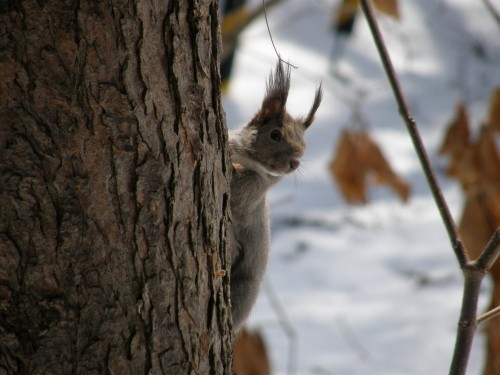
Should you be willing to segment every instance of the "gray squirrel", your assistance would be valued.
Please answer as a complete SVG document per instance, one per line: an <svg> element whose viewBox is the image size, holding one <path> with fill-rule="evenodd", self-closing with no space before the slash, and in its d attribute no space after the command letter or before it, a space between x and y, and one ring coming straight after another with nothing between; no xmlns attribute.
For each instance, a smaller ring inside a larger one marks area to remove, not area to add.
<svg viewBox="0 0 500 375"><path fill-rule="evenodd" d="M299 167L301 158L305 150L304 132L311 125L322 98L321 84L317 91L311 108L306 118L292 118L285 109L290 85L290 67L284 68L280 59L277 64L275 72L270 74L261 108L247 124L237 130L229 131L230 156L233 169L231 181L231 228L229 232L229 251L231 264L230 283L233 325L237 331L249 314L256 299L267 264L270 244L269 208L266 198L267 190L282 179L285 175L294 171Z"/></svg>

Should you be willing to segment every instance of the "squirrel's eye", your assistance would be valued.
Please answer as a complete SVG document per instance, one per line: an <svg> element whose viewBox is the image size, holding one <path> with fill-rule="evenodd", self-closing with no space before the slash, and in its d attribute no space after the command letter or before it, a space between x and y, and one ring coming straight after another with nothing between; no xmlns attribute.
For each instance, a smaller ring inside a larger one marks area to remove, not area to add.
<svg viewBox="0 0 500 375"><path fill-rule="evenodd" d="M281 131L277 129L275 129L270 132L270 137L273 141L277 142L281 141L282 137Z"/></svg>

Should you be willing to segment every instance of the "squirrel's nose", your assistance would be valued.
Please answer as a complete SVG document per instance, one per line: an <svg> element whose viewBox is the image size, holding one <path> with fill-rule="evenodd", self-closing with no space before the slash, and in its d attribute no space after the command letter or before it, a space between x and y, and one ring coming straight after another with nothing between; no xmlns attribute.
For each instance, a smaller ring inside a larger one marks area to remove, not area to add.
<svg viewBox="0 0 500 375"><path fill-rule="evenodd" d="M292 158L290 161L290 168L291 170L295 170L299 167L300 163L300 160L296 158Z"/></svg>

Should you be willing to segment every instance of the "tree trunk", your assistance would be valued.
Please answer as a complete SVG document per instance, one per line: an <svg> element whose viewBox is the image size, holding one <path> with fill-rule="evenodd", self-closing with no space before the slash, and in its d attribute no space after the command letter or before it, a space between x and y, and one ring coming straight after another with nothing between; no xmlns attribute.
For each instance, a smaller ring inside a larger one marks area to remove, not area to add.
<svg viewBox="0 0 500 375"><path fill-rule="evenodd" d="M230 374L231 337L226 255L229 161L226 149L226 131L220 102L218 0L166 1L37 1L0 1L0 374Z"/></svg>

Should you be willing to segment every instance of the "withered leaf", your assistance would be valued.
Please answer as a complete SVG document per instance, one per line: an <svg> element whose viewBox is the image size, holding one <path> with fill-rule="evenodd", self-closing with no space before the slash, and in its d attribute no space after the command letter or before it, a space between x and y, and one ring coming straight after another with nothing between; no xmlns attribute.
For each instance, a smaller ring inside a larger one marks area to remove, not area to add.
<svg viewBox="0 0 500 375"><path fill-rule="evenodd" d="M407 201L410 194L410 187L408 183L401 178L393 171L376 142L364 131L359 131L355 132L345 130L338 142L334 158L330 164L330 170L344 197L348 202L353 203L358 202L363 203L367 203L367 185L370 180L370 176L374 177L373 181L379 184L387 184L396 192L402 201Z"/></svg>

